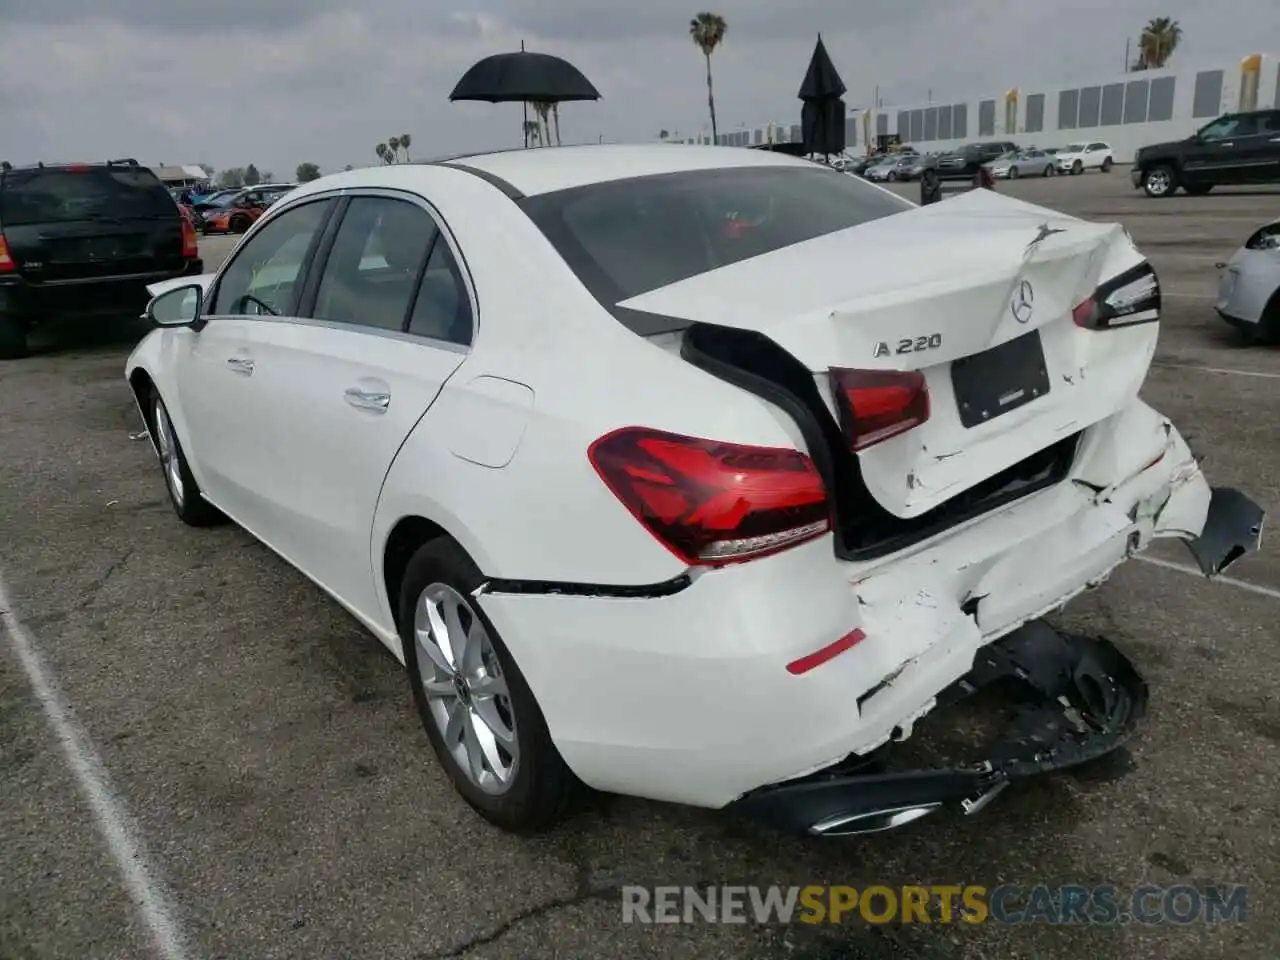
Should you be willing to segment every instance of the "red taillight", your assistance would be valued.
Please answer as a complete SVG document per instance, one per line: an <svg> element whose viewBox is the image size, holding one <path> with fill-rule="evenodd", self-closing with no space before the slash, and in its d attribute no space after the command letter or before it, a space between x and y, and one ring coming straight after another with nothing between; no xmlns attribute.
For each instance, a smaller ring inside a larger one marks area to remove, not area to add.
<svg viewBox="0 0 1280 960"><path fill-rule="evenodd" d="M63 167L64 172L73 173L82 173L89 172L90 168L89 164L71 164Z"/></svg>
<svg viewBox="0 0 1280 960"><path fill-rule="evenodd" d="M184 213L181 217L181 221L183 252L183 257L187 259L194 259L198 254L198 240L196 231L193 225Z"/></svg>
<svg viewBox="0 0 1280 960"><path fill-rule="evenodd" d="M853 450L861 450L907 431L927 421L930 415L930 403L927 381L920 371L889 371L830 368L831 382L844 435Z"/></svg>
<svg viewBox="0 0 1280 960"><path fill-rule="evenodd" d="M12 272L16 270L16 264L13 260L6 242L2 234L0 236L0 273Z"/></svg>
<svg viewBox="0 0 1280 960"><path fill-rule="evenodd" d="M827 533L830 522L825 487L811 459L796 450L731 444L635 427L613 431L591 444L588 458L606 485L653 535L684 562L693 565L718 565L746 560L780 550Z"/></svg>
<svg viewBox="0 0 1280 960"><path fill-rule="evenodd" d="M1073 321L1076 326L1085 329L1095 329L1096 325L1095 319L1097 312L1096 304L1092 296L1075 307L1072 312Z"/></svg>

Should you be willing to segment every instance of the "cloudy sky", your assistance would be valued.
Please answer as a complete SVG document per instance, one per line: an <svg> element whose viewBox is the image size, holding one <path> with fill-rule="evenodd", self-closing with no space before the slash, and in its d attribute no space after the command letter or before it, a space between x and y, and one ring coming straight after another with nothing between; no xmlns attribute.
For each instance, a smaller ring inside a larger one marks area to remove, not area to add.
<svg viewBox="0 0 1280 960"><path fill-rule="evenodd" d="M520 106L450 105L446 98L458 76L480 56L525 45L572 59L604 95L597 104L570 105L560 112L564 141L654 137L661 127L683 136L707 125L702 57L687 37L688 20L700 8L686 0L644 0L634 3L581 0L123 0L0 0L0 160L81 159L128 155L149 164L207 162L219 168L253 163L284 176L306 159L330 170L376 162L372 146L393 133L411 132L414 153L426 156L513 145L520 141ZM729 21L728 37L714 60L720 130L798 117L796 93L815 35L820 30L850 90L849 105L869 104L877 84L885 103L922 103L929 91L944 99L998 94L1009 86L1056 82L1123 65L1125 42L1153 15L1173 16L1185 32L1175 63L1229 63L1248 52L1280 52L1280 22L1274 0L1078 0L1057 4L1042 0L706 0Z"/></svg>

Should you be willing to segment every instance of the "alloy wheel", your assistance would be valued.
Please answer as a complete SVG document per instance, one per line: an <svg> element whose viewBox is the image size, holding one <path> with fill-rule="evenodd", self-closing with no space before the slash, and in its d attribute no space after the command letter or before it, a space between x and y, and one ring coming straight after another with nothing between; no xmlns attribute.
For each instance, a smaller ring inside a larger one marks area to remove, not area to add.
<svg viewBox="0 0 1280 960"><path fill-rule="evenodd" d="M415 652L428 709L449 754L469 780L486 793L496 795L506 792L516 776L519 760L516 721L509 691L494 646L485 625L464 595L445 583L433 583L423 590L415 604L414 623Z"/></svg>
<svg viewBox="0 0 1280 960"><path fill-rule="evenodd" d="M181 508L184 502L185 492L181 469L181 463L172 424L163 402L157 400L154 413L157 447L167 486L177 506Z"/></svg>
<svg viewBox="0 0 1280 960"><path fill-rule="evenodd" d="M1146 188L1152 194L1158 196L1162 196L1169 192L1171 181L1170 175L1164 169L1159 169L1148 174L1146 180Z"/></svg>

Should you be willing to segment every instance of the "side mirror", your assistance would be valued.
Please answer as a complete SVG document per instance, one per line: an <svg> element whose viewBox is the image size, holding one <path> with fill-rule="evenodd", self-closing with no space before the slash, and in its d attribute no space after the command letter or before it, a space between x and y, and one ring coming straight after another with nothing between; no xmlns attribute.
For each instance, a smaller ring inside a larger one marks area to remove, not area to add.
<svg viewBox="0 0 1280 960"><path fill-rule="evenodd" d="M190 327L197 330L204 326L200 315L203 302L203 288L198 284L188 284L169 290L153 298L147 306L145 318L154 325L160 327Z"/></svg>

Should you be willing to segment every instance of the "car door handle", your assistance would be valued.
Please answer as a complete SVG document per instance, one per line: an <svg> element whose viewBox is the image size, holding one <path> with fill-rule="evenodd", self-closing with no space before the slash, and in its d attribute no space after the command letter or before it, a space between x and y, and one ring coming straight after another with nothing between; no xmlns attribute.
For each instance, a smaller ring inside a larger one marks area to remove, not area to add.
<svg viewBox="0 0 1280 960"><path fill-rule="evenodd" d="M357 408L383 412L388 409L391 401L391 396L389 392L371 391L356 387L347 388L344 394L345 401L350 405Z"/></svg>
<svg viewBox="0 0 1280 960"><path fill-rule="evenodd" d="M228 366L235 372L245 375L251 375L254 370L254 364L253 360L243 357L232 357L227 360Z"/></svg>
<svg viewBox="0 0 1280 960"><path fill-rule="evenodd" d="M1272 143L1280 142L1280 136L1276 137L1272 137L1269 142L1274 142Z"/></svg>

